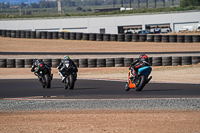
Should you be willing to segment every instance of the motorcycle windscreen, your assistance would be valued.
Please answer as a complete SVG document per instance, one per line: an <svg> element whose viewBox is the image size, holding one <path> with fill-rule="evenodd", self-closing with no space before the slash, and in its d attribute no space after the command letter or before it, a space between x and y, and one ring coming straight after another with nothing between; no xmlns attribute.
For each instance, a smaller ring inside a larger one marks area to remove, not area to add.
<svg viewBox="0 0 200 133"><path fill-rule="evenodd" d="M150 66L145 66L143 67L138 69L138 72L143 75L147 76L151 73L152 69Z"/></svg>

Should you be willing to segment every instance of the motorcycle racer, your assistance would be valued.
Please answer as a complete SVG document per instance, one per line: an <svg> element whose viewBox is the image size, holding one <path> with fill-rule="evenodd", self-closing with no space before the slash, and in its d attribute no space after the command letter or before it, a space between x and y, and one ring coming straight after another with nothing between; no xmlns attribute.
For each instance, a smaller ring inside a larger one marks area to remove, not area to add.
<svg viewBox="0 0 200 133"><path fill-rule="evenodd" d="M72 66L73 67L75 71L75 75L74 76L76 81L77 75L78 70L76 65L75 64L73 60L72 61L68 55L65 55L64 57L64 61L63 59L57 68L59 69L58 75L59 73L60 77L61 75L62 81L63 82L65 78L64 75L65 70L69 67L67 66Z"/></svg>
<svg viewBox="0 0 200 133"><path fill-rule="evenodd" d="M33 71L35 75L38 76L39 80L43 79L42 78L41 74L40 76L40 71L42 71L42 69L47 68L48 69L50 74L51 74L51 70L50 66L46 64L40 59L36 59L33 64L31 70L32 73ZM35 67L37 67L37 68L35 71Z"/></svg>
<svg viewBox="0 0 200 133"><path fill-rule="evenodd" d="M133 62L130 66L129 69L133 70L131 71L132 75L130 78L130 79L136 77L138 74L138 69L145 66L150 66L149 61L149 59L147 55L145 54L141 54L138 59ZM131 69L132 68L134 69Z"/></svg>

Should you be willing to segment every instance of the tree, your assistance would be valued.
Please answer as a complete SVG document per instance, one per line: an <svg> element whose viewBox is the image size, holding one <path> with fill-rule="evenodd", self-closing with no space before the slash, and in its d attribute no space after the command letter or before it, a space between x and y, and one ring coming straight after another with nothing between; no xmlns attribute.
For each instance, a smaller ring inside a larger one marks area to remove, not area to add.
<svg viewBox="0 0 200 133"><path fill-rule="evenodd" d="M198 0L182 0L180 4L181 7L194 6L200 6L200 1Z"/></svg>

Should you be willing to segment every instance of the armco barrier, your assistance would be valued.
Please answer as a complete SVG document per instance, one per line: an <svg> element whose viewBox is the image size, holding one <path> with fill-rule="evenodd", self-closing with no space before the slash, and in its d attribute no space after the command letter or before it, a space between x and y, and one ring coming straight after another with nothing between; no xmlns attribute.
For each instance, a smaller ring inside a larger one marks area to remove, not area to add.
<svg viewBox="0 0 200 133"><path fill-rule="evenodd" d="M200 35L181 35L161 34L125 34L121 33L117 34L108 34L94 33L90 33L70 32L61 32L43 31L39 31L19 30L10 30L0 29L0 36L4 37L19 38L30 38L35 39L33 38L42 39L59 39L61 38L65 40L76 40L103 41L110 41L129 42L156 42L173 43L177 43L175 42L182 43L200 43Z"/></svg>
<svg viewBox="0 0 200 133"><path fill-rule="evenodd" d="M73 60L77 67L83 68L100 67L129 67L132 62L136 60L136 58L106 58L102 59L73 59ZM173 57L171 56L167 57L149 57L149 62L151 66L169 66L188 65L196 64L200 63L200 56L182 56L184 57L175 56ZM0 68L31 68L31 67L33 63L33 59L0 59ZM45 63L54 68L56 68L60 63L62 59L42 59Z"/></svg>

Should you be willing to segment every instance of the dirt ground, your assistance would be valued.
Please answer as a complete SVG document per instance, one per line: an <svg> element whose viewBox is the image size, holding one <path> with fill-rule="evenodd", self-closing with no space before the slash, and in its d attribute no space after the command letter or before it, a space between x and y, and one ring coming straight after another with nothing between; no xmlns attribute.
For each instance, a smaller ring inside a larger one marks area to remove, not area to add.
<svg viewBox="0 0 200 133"><path fill-rule="evenodd" d="M34 111L24 112L0 113L0 128L2 133L51 133L112 133L200 133L200 113L193 111L161 111L157 110L151 111L145 111L123 110L85 110L77 111L71 110L72 111L58 110L54 111Z"/></svg>
<svg viewBox="0 0 200 133"><path fill-rule="evenodd" d="M67 110L57 110L53 111L30 111L0 112L0 132L5 133L25 133L29 132L33 133L38 132L42 133L50 132L85 133L153 133L200 133L200 111L188 111L166 110ZM183 43L179 44L161 43L143 43L121 42L102 42L80 41L53 40L25 39L20 39L0 38L0 52L75 52L156 52L189 51L200 51L200 44L187 44ZM171 67L153 67L153 70L151 74L153 77L152 82L167 82L190 83L200 83L199 76L200 78L200 64L196 65ZM89 78L112 79L127 80L127 76L128 68L123 67L121 68L80 68L78 74L78 78ZM8 70L8 68L0 68L0 79L19 78L27 79L28 78L37 78L30 72L30 68L13 68ZM54 78L60 78L57 73L57 69L53 69Z"/></svg>

